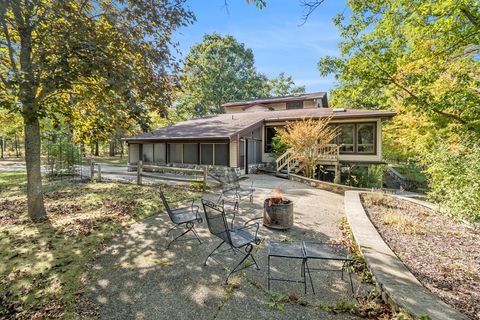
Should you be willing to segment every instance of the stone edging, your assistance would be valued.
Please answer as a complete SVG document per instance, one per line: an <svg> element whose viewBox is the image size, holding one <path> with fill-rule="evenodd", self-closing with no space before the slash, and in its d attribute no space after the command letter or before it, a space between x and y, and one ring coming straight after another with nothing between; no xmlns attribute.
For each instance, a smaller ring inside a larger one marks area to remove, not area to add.
<svg viewBox="0 0 480 320"><path fill-rule="evenodd" d="M383 240L370 220L362 206L359 191L346 191L344 200L347 219L356 242L365 258L369 268L375 279L385 301L394 306L404 309L415 317L428 315L430 319L447 320L456 319L467 320L468 318L451 307L433 294L420 283Z"/></svg>
<svg viewBox="0 0 480 320"><path fill-rule="evenodd" d="M313 187L319 188L336 193L342 194L349 190L364 191L369 192L372 190L365 188L360 188L333 183L314 179L309 178L294 174L289 174L289 180L300 182Z"/></svg>

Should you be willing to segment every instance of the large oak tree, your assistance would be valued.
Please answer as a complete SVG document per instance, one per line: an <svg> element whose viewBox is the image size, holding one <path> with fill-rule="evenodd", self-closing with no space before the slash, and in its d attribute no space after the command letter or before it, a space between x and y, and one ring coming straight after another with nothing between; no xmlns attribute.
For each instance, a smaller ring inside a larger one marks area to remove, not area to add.
<svg viewBox="0 0 480 320"><path fill-rule="evenodd" d="M117 0L80 0L66 1L44 0L1 0L0 8L0 106L12 112L21 113L24 122L27 177L28 213L32 220L39 221L47 219L43 202L40 163L40 119L60 113L68 115L75 112L85 94L81 92L101 93L105 100L117 99L118 104L108 104L109 111L116 112L121 109L134 115L142 112L145 108L166 106L171 100L171 89L175 82L171 76L177 65L170 49L176 47L171 39L172 33L179 27L190 23L195 17L185 6L183 0Z"/></svg>

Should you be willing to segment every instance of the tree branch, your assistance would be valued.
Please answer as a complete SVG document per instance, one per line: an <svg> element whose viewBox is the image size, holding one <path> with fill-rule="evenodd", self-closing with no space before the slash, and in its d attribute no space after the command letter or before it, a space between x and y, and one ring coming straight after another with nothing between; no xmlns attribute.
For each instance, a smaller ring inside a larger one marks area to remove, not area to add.
<svg viewBox="0 0 480 320"><path fill-rule="evenodd" d="M14 51L7 25L4 19L2 19L2 26L8 50L9 57L11 65L11 69L13 73L17 76L18 76L19 72L16 61L14 55Z"/></svg>
<svg viewBox="0 0 480 320"><path fill-rule="evenodd" d="M307 21L309 17L324 1L325 0L316 0L312 1L308 0L302 0L301 3L301 4L304 8L304 12L302 19L302 23L298 26L303 26Z"/></svg>

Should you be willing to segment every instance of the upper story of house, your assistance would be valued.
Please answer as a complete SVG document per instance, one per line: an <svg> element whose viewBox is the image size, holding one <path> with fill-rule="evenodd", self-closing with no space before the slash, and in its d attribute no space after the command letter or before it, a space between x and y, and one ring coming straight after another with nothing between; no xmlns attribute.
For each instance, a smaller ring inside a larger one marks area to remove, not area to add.
<svg viewBox="0 0 480 320"><path fill-rule="evenodd" d="M238 101L226 103L222 105L226 113L258 112L259 111L277 111L284 110L305 109L324 108L328 108L327 92L315 92L313 93L309 93L286 96L258 99Z"/></svg>

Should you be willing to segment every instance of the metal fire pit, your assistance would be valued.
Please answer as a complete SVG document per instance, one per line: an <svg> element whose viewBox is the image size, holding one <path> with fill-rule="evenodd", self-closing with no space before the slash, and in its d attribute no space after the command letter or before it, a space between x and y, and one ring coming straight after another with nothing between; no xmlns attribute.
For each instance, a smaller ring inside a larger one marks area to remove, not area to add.
<svg viewBox="0 0 480 320"><path fill-rule="evenodd" d="M285 230L291 228L293 225L294 216L293 209L293 202L289 200L283 199L267 198L264 202L264 206L263 225L270 228Z"/></svg>

